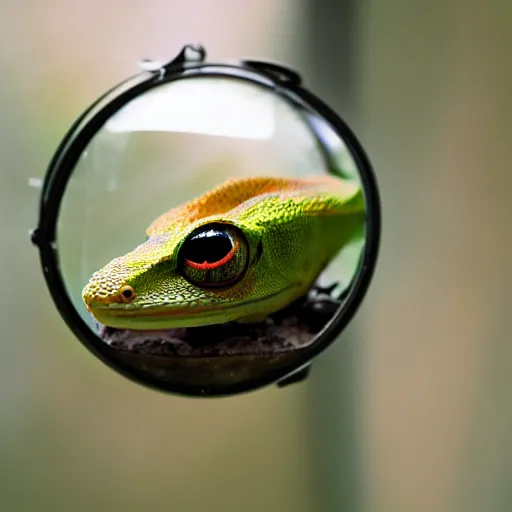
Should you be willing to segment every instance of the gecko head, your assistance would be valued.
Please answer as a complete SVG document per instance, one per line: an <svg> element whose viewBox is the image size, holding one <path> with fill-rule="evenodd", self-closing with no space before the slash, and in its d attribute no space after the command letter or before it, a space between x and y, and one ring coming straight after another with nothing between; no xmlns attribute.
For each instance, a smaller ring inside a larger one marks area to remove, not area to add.
<svg viewBox="0 0 512 512"><path fill-rule="evenodd" d="M255 233L246 234L241 228L231 223L216 221L190 227L179 233L170 231L153 236L127 255L115 259L91 276L82 293L82 298L88 310L100 324L121 329L150 330L197 326L234 320L243 313L244 298L250 297L255 275L259 244Z"/></svg>

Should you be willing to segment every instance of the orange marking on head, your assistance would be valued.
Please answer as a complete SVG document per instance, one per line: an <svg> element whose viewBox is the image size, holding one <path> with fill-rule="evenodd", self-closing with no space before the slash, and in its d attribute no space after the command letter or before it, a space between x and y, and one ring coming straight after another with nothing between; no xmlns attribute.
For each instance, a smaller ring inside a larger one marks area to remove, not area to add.
<svg viewBox="0 0 512 512"><path fill-rule="evenodd" d="M329 176L317 176L300 179L269 177L253 177L238 179L232 179L181 206L174 208L157 218L147 229L148 237L164 232L170 228L177 229L206 217L228 212L246 201L264 195L278 193L284 197L300 191L305 194L309 193L313 194L323 187L339 186L339 179Z"/></svg>

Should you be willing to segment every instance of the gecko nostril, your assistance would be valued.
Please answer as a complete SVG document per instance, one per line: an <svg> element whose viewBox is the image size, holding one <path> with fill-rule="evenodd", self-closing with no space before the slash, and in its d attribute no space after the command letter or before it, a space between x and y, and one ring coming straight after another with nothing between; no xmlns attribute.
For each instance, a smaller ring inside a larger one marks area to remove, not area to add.
<svg viewBox="0 0 512 512"><path fill-rule="evenodd" d="M124 302L128 302L132 301L135 297L135 293L133 288L129 285L125 285L121 287L120 291L120 295L122 298Z"/></svg>

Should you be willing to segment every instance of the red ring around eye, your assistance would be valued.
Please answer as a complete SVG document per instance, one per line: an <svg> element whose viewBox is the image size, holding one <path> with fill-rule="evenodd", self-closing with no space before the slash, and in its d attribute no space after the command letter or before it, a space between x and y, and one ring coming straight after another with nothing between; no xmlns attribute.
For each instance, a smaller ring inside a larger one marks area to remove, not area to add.
<svg viewBox="0 0 512 512"><path fill-rule="evenodd" d="M216 269L226 264L234 257L237 252L239 248L239 242L235 240L233 246L229 252L221 259L215 262L207 262L199 263L191 261L192 260L185 259L185 263L190 267L194 269L203 270L209 270Z"/></svg>

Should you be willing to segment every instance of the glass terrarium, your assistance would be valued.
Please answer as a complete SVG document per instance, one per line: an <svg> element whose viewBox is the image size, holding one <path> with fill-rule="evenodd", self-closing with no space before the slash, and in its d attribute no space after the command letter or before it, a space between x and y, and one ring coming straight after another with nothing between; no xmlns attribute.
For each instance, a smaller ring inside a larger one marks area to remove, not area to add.
<svg viewBox="0 0 512 512"><path fill-rule="evenodd" d="M168 64L144 62L144 71L112 89L85 111L63 140L49 167L43 187L39 224L31 237L40 250L43 270L53 298L65 321L83 344L112 368L139 382L169 392L193 396L215 396L244 392L274 383L282 385L305 378L313 359L338 337L359 306L370 282L377 257L380 231L380 214L376 183L366 155L351 130L326 104L304 88L297 73L272 63L251 61L207 63L203 47L187 46Z"/></svg>

